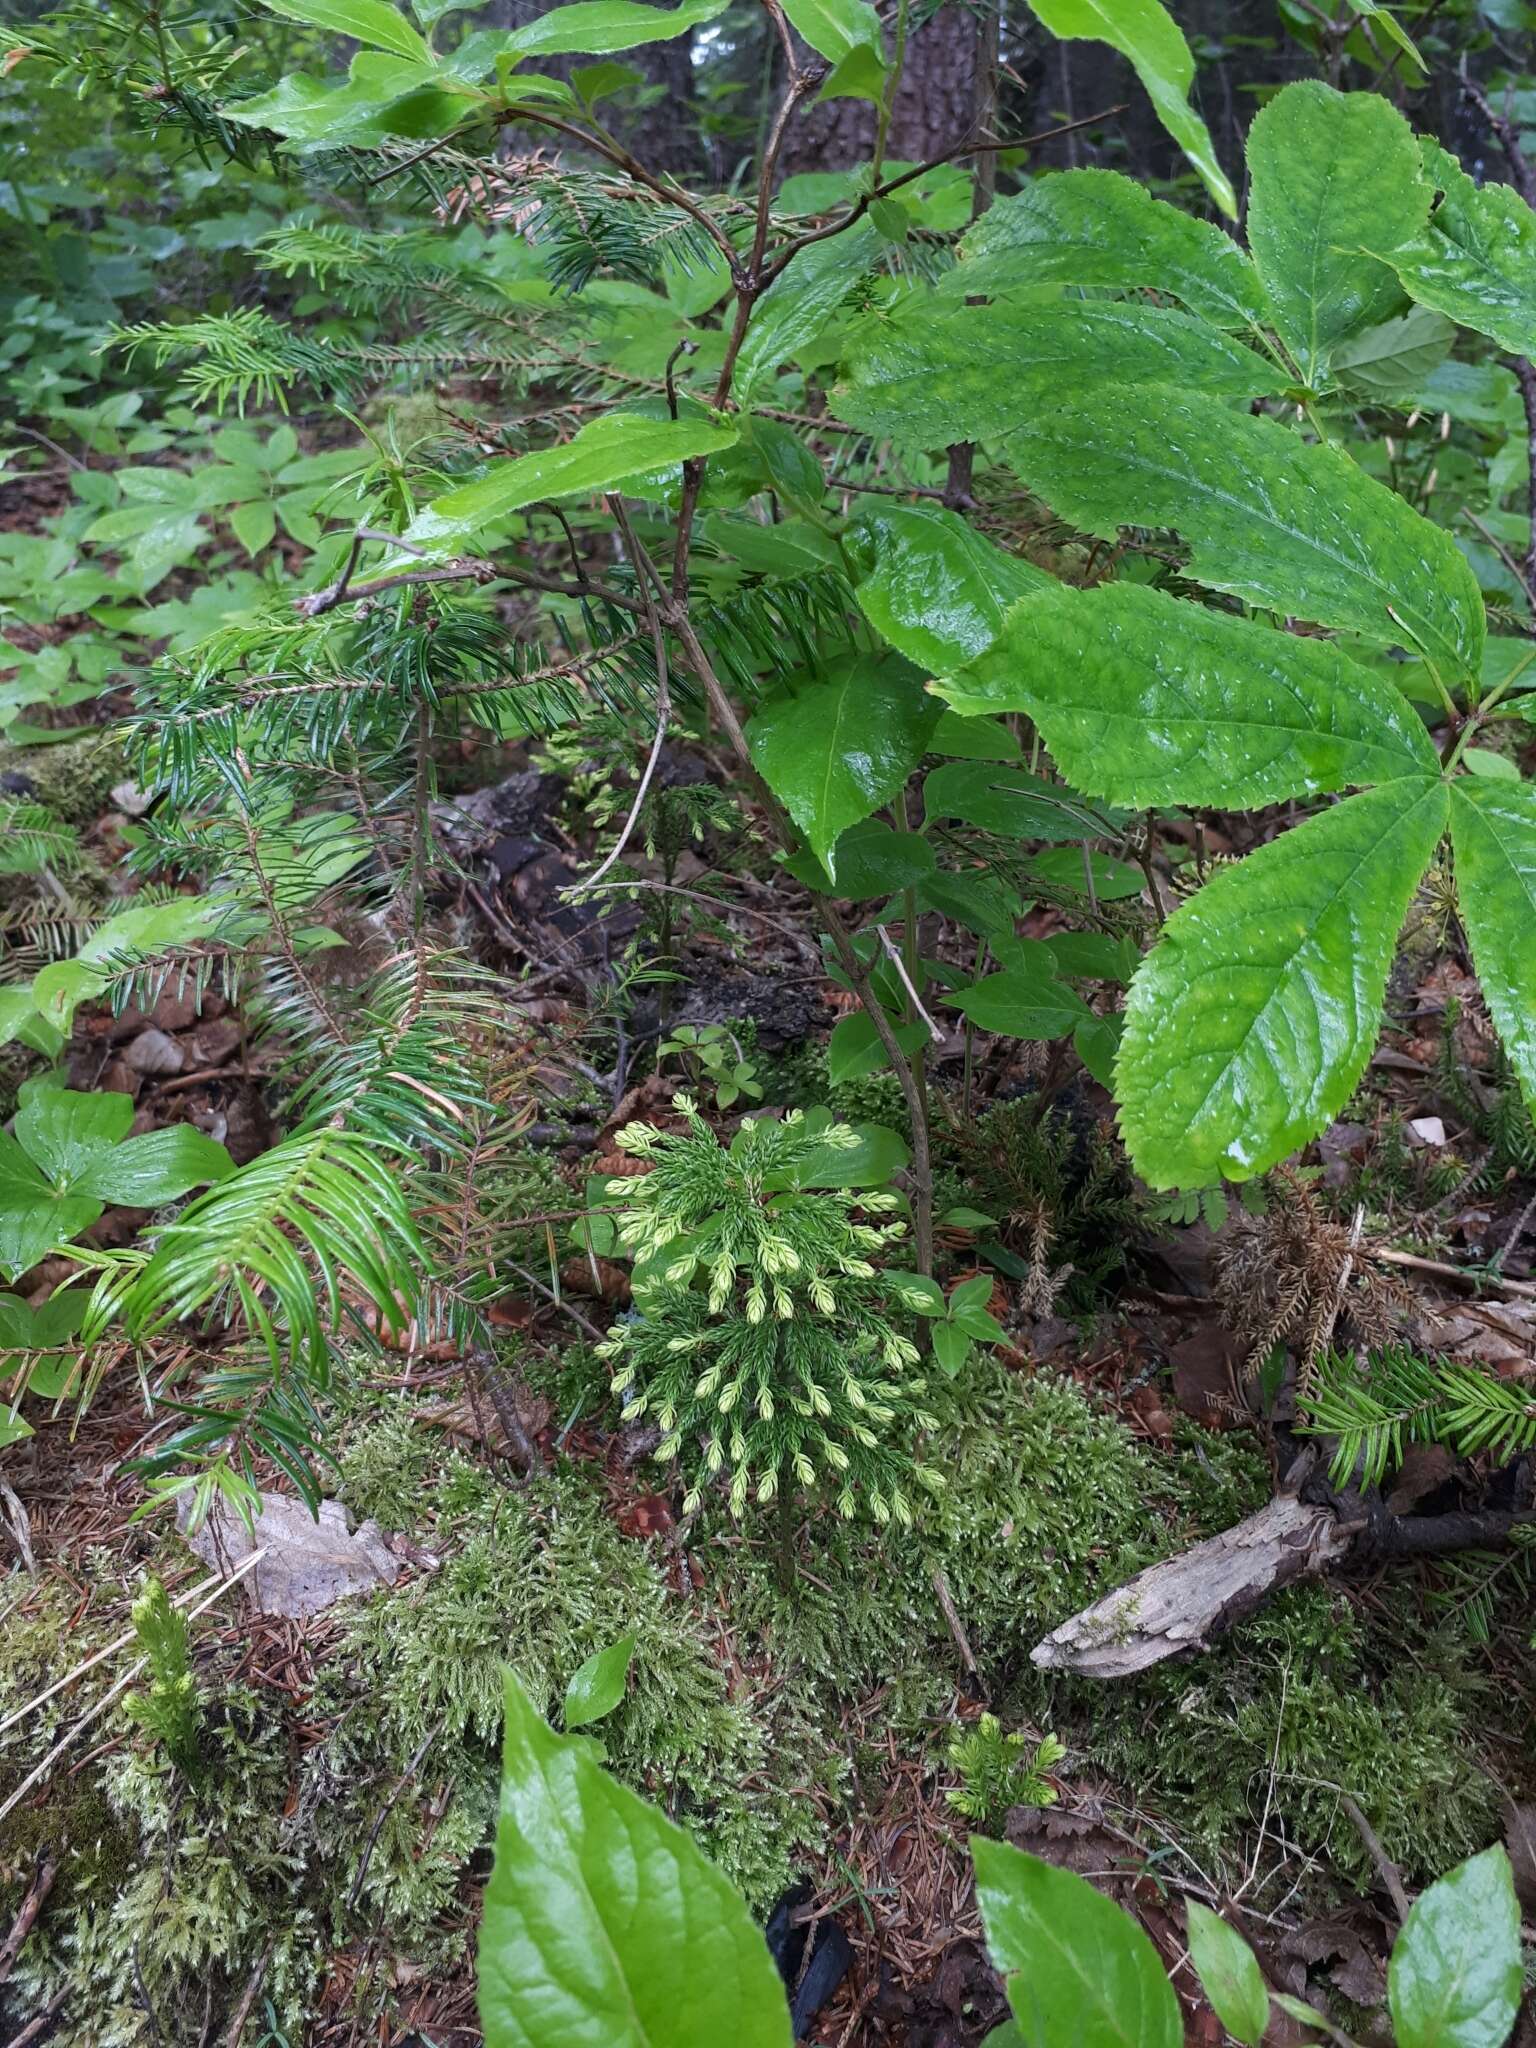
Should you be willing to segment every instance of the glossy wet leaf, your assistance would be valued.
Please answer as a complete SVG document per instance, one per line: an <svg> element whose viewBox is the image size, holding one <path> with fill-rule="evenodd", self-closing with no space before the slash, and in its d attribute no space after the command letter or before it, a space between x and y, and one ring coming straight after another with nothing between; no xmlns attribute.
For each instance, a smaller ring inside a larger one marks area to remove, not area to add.
<svg viewBox="0 0 1536 2048"><path fill-rule="evenodd" d="M1414 1903L1393 1950L1388 1969L1388 1999L1398 2048L1503 2048L1518 2015L1522 1992L1520 1916L1508 1854L1497 1844L1460 1865L1424 1891Z"/></svg>
<svg viewBox="0 0 1536 2048"><path fill-rule="evenodd" d="M485 1899L478 1950L478 2006L488 2048L743 2048L792 2048L784 1990L764 1941L738 1894L679 1827L601 1768L587 1739L555 1736L535 1711L517 1680L508 1672L501 1793L494 1868Z"/></svg>
<svg viewBox="0 0 1536 2048"><path fill-rule="evenodd" d="M1095 168L1043 174L1030 179L1018 192L998 199L960 240L956 267L939 282L940 297L953 299L1053 284L1159 290L1178 300L1186 310L1226 329L1260 326L1267 316L1266 302L1251 263L1235 241L1221 229L1151 195L1140 183L1119 173Z"/></svg>
<svg viewBox="0 0 1536 2048"><path fill-rule="evenodd" d="M903 306L896 317L871 315L862 322L845 353L845 372L830 396L837 416L871 434L890 436L914 448L939 449L961 440L985 441L1006 434L1036 407L1075 389L1087 398L1105 386L1171 386L1241 401L1284 388L1285 376L1275 365L1212 326L1181 312L1134 303L1094 302L1024 305L1006 299L982 306L957 306L925 296ZM1149 418L1157 418L1161 402L1143 391L1137 400Z"/></svg>
<svg viewBox="0 0 1536 2048"><path fill-rule="evenodd" d="M1509 185L1493 181L1478 186L1446 151L1426 139L1422 144L1427 184L1443 194L1421 235L1408 246L1390 252L1402 285L1419 303L1490 336L1513 355L1536 355L1536 214Z"/></svg>
<svg viewBox="0 0 1536 2048"><path fill-rule="evenodd" d="M1204 123L1190 106L1188 97L1194 81L1194 59L1182 30L1158 0L1029 0L1032 10L1051 33L1061 39L1078 38L1102 40L1130 60L1152 101L1161 122L1186 155L1223 211L1234 218L1238 209L1232 187L1219 162Z"/></svg>
<svg viewBox="0 0 1536 2048"><path fill-rule="evenodd" d="M803 677L764 702L747 725L753 761L835 883L838 879L834 853L839 836L896 796L921 758L939 711L937 700L923 692L920 674L898 656L855 655L838 658L819 676Z"/></svg>
<svg viewBox="0 0 1536 2048"><path fill-rule="evenodd" d="M401 56L429 63L432 57L424 38L392 0L266 0L272 13Z"/></svg>
<svg viewBox="0 0 1536 2048"><path fill-rule="evenodd" d="M1116 1076L1123 1134L1135 1168L1154 1188L1199 1187L1223 1178L1240 1182L1267 1170L1322 1131L1348 1100L1379 1034L1387 975L1408 906L1445 827L1449 806L1443 783L1416 777L1382 785L1329 808L1215 875L1172 918L1132 982Z"/></svg>
<svg viewBox="0 0 1536 2048"><path fill-rule="evenodd" d="M1082 591L1058 583L1014 606L994 647L934 687L961 712L1026 712L1036 723L1062 774L1089 794L1134 807L1173 803L1242 808L1438 770L1437 758L1422 721L1396 688L1325 641L1293 635L1127 582Z"/></svg>
<svg viewBox="0 0 1536 2048"><path fill-rule="evenodd" d="M1456 334L1455 323L1426 306L1417 306L1398 316L1362 331L1334 349L1331 361L1335 380L1349 390L1386 398L1409 396L1425 389L1437 368L1445 361Z"/></svg>
<svg viewBox="0 0 1536 2048"><path fill-rule="evenodd" d="M992 1961L1005 1973L1007 1994L1026 2048L1176 2048L1182 2048L1184 2034L1178 2002L1153 1943L1135 1920L1076 1873L1047 1863L1009 1845L972 1836L978 1899Z"/></svg>
<svg viewBox="0 0 1536 2048"><path fill-rule="evenodd" d="M878 53L882 42L879 18L869 0L784 0L784 11L793 27L816 53L836 65L861 46L869 46Z"/></svg>
<svg viewBox="0 0 1536 2048"><path fill-rule="evenodd" d="M1098 836L1112 828L1114 816L1063 783L1053 783L1023 767L984 759L952 761L930 771L923 784L925 813L928 820L953 819L1005 837L1051 841L1069 841Z"/></svg>
<svg viewBox="0 0 1536 2048"><path fill-rule="evenodd" d="M674 420L611 412L591 422L565 443L491 465L485 475L430 502L411 523L404 536L414 547L435 555L462 552L488 526L529 505L545 500L592 496L734 445L736 428L696 415Z"/></svg>
<svg viewBox="0 0 1536 2048"><path fill-rule="evenodd" d="M996 637L1013 600L1051 586L1051 578L1031 564L1000 549L959 514L934 506L894 506L863 514L849 529L847 540L855 561L866 571L855 587L855 598L871 626L908 659L939 674L981 652Z"/></svg>
<svg viewBox="0 0 1536 2048"><path fill-rule="evenodd" d="M1359 633L1376 643L1420 648L1450 677L1477 673L1485 629L1482 600L1473 573L1453 541L1337 449L1308 442L1275 419L1240 414L1199 393L1161 392L1154 408L1136 391L1106 390L1091 397L1070 395L1044 409L1007 439L1008 454L1023 478L1079 529L1112 540L1124 525L1177 528L1190 547L1192 577L1284 615Z"/></svg>
<svg viewBox="0 0 1536 2048"><path fill-rule="evenodd" d="M1424 227L1431 193L1421 174L1417 141L1407 123L1386 98L1372 92L1342 94L1315 79L1290 84L1254 117L1246 146L1251 182L1247 224L1250 251L1271 303L1275 329L1310 389L1321 387L1334 349L1345 338L1388 317L1401 306L1402 288L1383 255L1406 244Z"/></svg>
<svg viewBox="0 0 1536 2048"><path fill-rule="evenodd" d="M1451 786L1451 825L1459 907L1488 1009L1529 1102L1536 1104L1536 785L1467 778Z"/></svg>
<svg viewBox="0 0 1536 2048"><path fill-rule="evenodd" d="M567 1731L605 1717L621 1703L625 1695L628 1674L636 1645L635 1635L630 1633L586 1659L570 1679L564 1695L563 1722Z"/></svg>

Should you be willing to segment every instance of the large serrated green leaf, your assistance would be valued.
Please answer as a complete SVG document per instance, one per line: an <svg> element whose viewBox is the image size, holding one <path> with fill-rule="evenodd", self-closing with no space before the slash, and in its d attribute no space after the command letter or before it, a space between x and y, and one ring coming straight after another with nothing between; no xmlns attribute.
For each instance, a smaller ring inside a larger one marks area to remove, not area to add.
<svg viewBox="0 0 1536 2048"><path fill-rule="evenodd" d="M1041 410L1007 438L1007 452L1022 477L1080 529L1111 540L1123 525L1178 528L1192 548L1192 576L1285 615L1359 633L1378 643L1416 646L1450 678L1477 673L1485 630L1483 605L1474 574L1451 539L1335 449L1305 441L1274 419L1239 414L1202 394L1161 391L1151 406L1142 392L1111 389L1092 396L1072 394Z"/></svg>
<svg viewBox="0 0 1536 2048"><path fill-rule="evenodd" d="M633 414L611 413L594 420L566 443L492 465L485 475L432 501L414 518L404 537L414 550L434 555L463 551L483 528L533 503L612 490L629 481L732 446L738 437L735 427L696 415L673 421Z"/></svg>
<svg viewBox="0 0 1536 2048"><path fill-rule="evenodd" d="M1054 283L1127 289L1150 288L1166 292L1192 312L1223 328L1241 329L1260 325L1268 316L1264 295L1249 259L1224 231L1152 196L1140 183L1119 173L1099 168L1037 175L1018 192L997 201L960 240L957 265L939 283L940 296L949 299Z"/></svg>
<svg viewBox="0 0 1536 2048"><path fill-rule="evenodd" d="M1185 2038L1178 2001L1155 1947L1139 1922L1076 1873L1053 1865L1007 1844L971 1837L979 1905L993 1962L1003 1971L1021 2042L1034 2048L1180 2048Z"/></svg>
<svg viewBox="0 0 1536 2048"><path fill-rule="evenodd" d="M898 655L859 655L834 660L823 674L801 679L764 702L745 728L755 764L835 882L835 845L841 833L892 799L921 758L941 706L922 690L921 675Z"/></svg>
<svg viewBox="0 0 1536 2048"><path fill-rule="evenodd" d="M1401 306L1402 287L1381 256L1410 241L1423 228L1432 195L1421 173L1417 141L1407 123L1388 100L1375 93L1342 94L1312 79L1287 86L1254 118L1246 149L1252 179L1247 224L1250 251L1271 303L1275 329L1309 387L1320 388L1334 347L1350 335L1385 319Z"/></svg>
<svg viewBox="0 0 1536 2048"><path fill-rule="evenodd" d="M1423 232L1404 248L1387 251L1405 290L1417 301L1491 337L1514 355L1536 356L1536 214L1510 186L1495 182L1478 187L1450 154L1427 139L1422 143L1427 184L1444 194Z"/></svg>
<svg viewBox="0 0 1536 2048"><path fill-rule="evenodd" d="M1285 633L1132 584L1112 584L1085 591L1054 584L1014 606L996 643L960 671L936 683L937 692L963 713L1025 711L1033 718L1064 775L1086 793L1133 806L1173 803L1242 808L1437 771L1437 756L1419 717L1390 682L1353 662L1329 642Z"/></svg>
<svg viewBox="0 0 1536 2048"><path fill-rule="evenodd" d="M1123 1134L1135 1168L1154 1188L1191 1187L1260 1175L1317 1134L1343 1106L1364 1068L1380 1029L1386 980L1401 923L1449 815L1444 783L1415 776L1348 798L1217 874L1170 921L1132 983L1116 1076Z"/></svg>
<svg viewBox="0 0 1536 2048"><path fill-rule="evenodd" d="M869 566L854 592L862 612L878 633L913 662L937 672L972 658L995 640L1011 604L1021 596L1051 587L1052 579L1028 562L1004 552L956 513L936 506L895 506L862 515L849 529L848 542L855 560Z"/></svg>
<svg viewBox="0 0 1536 2048"><path fill-rule="evenodd" d="M1536 1107L1536 787L1529 783L1467 778L1451 785L1451 835L1455 858L1459 906L1488 1008L1528 1100Z"/></svg>
<svg viewBox="0 0 1536 2048"><path fill-rule="evenodd" d="M1033 11L1051 33L1062 39L1093 39L1105 42L1131 61L1163 124L1196 169L1222 210L1234 218L1237 212L1235 194L1217 158L1206 127L1187 100L1194 81L1194 60L1184 33L1158 0L1029 0Z"/></svg>
<svg viewBox="0 0 1536 2048"><path fill-rule="evenodd" d="M779 1975L738 1894L679 1827L601 1768L589 1738L556 1736L536 1713L515 1677L507 1673L503 1771L494 1870L487 1890L478 1949L478 1996L486 2048L746 2048L792 2048L788 2009Z"/></svg>
<svg viewBox="0 0 1536 2048"><path fill-rule="evenodd" d="M1508 1852L1498 1844L1462 1863L1423 1892L1413 1904L1392 1952L1388 1974L1388 1999L1398 2048L1504 2048L1519 2014L1523 1988L1520 1913Z"/></svg>
<svg viewBox="0 0 1536 2048"><path fill-rule="evenodd" d="M1171 310L1134 303L1094 302L1024 305L1009 301L958 307L923 293L903 302L896 316L880 315L863 322L845 353L846 374L831 393L837 416L864 430L927 450L1006 434L1030 411L1065 389L1094 393L1105 387L1170 386L1241 400L1279 391L1286 380L1277 367L1205 322ZM1140 403L1154 417L1161 402L1146 393Z"/></svg>

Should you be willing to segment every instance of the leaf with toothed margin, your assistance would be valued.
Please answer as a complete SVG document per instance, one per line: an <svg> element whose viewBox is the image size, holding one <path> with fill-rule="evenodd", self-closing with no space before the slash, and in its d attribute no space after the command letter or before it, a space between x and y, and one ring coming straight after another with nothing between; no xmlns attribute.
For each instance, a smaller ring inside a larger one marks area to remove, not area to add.
<svg viewBox="0 0 1536 2048"><path fill-rule="evenodd" d="M1033 719L1064 776L1087 794L1134 807L1179 803L1227 808L1251 807L1439 770L1437 757L1419 716L1392 683L1352 661L1331 642L1291 635L1138 585L1118 582L1083 591L1056 583L1014 605L995 644L933 688L961 713L1025 712Z"/></svg>
<svg viewBox="0 0 1536 2048"><path fill-rule="evenodd" d="M1447 823L1450 796L1442 780L1414 775L1348 798L1218 873L1171 919L1132 982L1116 1076L1122 1132L1135 1168L1153 1188L1193 1187L1256 1177L1318 1134L1341 1109L1364 1068L1379 1033L1386 982L1402 920Z"/></svg>
<svg viewBox="0 0 1536 2048"><path fill-rule="evenodd" d="M1478 672L1486 626L1476 578L1451 538L1334 447L1310 443L1275 419L1238 413L1204 393L1163 388L1150 406L1143 391L1112 388L1090 393L1068 392L1027 418L1003 443L1010 460L1025 482L1082 531L1112 541L1123 526L1177 529L1191 548L1190 576L1268 610L1423 652L1448 680Z"/></svg>
<svg viewBox="0 0 1536 2048"><path fill-rule="evenodd" d="M1536 1108L1536 787L1529 783L1467 778L1451 785L1451 830L1460 910L1487 1006L1529 1103Z"/></svg>

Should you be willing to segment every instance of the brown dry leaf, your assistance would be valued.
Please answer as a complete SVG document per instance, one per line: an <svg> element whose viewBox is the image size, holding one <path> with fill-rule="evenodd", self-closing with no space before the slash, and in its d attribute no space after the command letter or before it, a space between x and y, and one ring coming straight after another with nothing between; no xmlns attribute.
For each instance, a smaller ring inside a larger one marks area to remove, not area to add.
<svg viewBox="0 0 1536 2048"><path fill-rule="evenodd" d="M321 1612L342 1598L394 1585L401 1569L377 1523L369 1519L353 1531L349 1514L339 1501L322 1501L317 1519L297 1497L262 1492L253 1534L226 1504L217 1501L201 1528L185 1536L190 1548L212 1568L229 1573L259 1549L266 1553L242 1581L255 1612L286 1617L302 1617ZM178 1519L185 1532L191 1506L185 1495L178 1504Z"/></svg>
<svg viewBox="0 0 1536 2048"><path fill-rule="evenodd" d="M507 1448L507 1438L490 1399L481 1399L477 1404L465 1398L457 1401L433 1403L412 1411L412 1420L430 1427L439 1428L452 1435L499 1450ZM506 1391L518 1419L530 1438L536 1438L548 1428L553 1418L553 1404L545 1397L534 1394L520 1385L508 1385Z"/></svg>
<svg viewBox="0 0 1536 2048"><path fill-rule="evenodd" d="M1173 1393L1180 1408L1200 1425L1211 1430L1230 1429L1247 1414L1240 1392L1243 1349L1240 1343L1215 1320L1207 1320L1182 1342L1170 1348L1168 1355L1173 1367Z"/></svg>
<svg viewBox="0 0 1536 2048"><path fill-rule="evenodd" d="M559 1269L560 1282L568 1292L584 1297L598 1299L614 1307L626 1307L631 1299L631 1280L628 1268L606 1259L575 1256L563 1262Z"/></svg>
<svg viewBox="0 0 1536 2048"><path fill-rule="evenodd" d="M1505 1808L1505 1845L1511 1861L1517 1895L1528 1913L1536 1906L1536 1802L1508 1803Z"/></svg>

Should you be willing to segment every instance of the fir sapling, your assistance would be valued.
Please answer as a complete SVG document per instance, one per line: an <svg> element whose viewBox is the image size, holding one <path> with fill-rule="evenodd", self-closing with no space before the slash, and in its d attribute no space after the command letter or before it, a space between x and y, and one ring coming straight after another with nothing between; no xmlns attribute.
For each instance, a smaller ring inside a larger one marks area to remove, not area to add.
<svg viewBox="0 0 1536 2048"><path fill-rule="evenodd" d="M690 1513L711 1481L727 1473L731 1512L789 1497L796 1487L831 1493L845 1518L862 1507L879 1522L912 1523L912 1482L936 1492L941 1481L915 1459L915 1437L932 1427L919 1351L901 1324L928 1304L920 1282L876 1265L906 1236L898 1194L803 1184L837 1178L835 1160L862 1142L848 1125L809 1127L803 1113L744 1121L728 1146L721 1145L688 1097L673 1100L687 1128L677 1133L633 1123L616 1135L619 1148L648 1165L646 1174L608 1182L606 1196L623 1204L616 1218L620 1245L635 1259L634 1309L602 1346L626 1420L649 1419L663 1432L655 1456L684 1469Z"/></svg>

